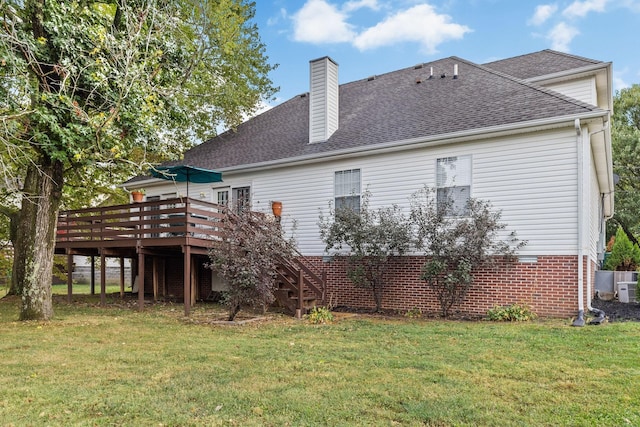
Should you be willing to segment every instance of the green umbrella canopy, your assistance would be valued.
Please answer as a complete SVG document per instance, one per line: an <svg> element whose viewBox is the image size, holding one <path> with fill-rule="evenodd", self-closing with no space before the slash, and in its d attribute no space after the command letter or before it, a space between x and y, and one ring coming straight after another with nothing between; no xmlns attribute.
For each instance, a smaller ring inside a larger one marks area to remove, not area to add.
<svg viewBox="0 0 640 427"><path fill-rule="evenodd" d="M198 183L207 183L222 182L222 173L211 170L196 167L188 165L175 165L173 166L158 166L160 167L150 169L151 175L157 178L179 182L187 182L187 197L188 195L188 186L189 182Z"/></svg>

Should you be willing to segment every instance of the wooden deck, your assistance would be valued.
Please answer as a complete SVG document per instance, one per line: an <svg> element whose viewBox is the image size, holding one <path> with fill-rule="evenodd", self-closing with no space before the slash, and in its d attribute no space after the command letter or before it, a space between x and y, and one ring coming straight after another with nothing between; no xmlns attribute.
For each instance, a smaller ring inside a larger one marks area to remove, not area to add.
<svg viewBox="0 0 640 427"><path fill-rule="evenodd" d="M184 258L184 295L185 315L189 314L190 308L195 301L194 284L192 273L192 255L207 255L212 241L222 239L224 235L221 226L224 207L214 204L190 198L176 198L164 200L66 211L59 214L56 241L56 253L67 255L68 271L72 272L73 255L100 256L101 278L101 298L104 303L105 296L105 273L106 257L129 258L137 262L138 289L144 290L145 257L149 255L154 256L168 256L182 254ZM72 277L68 274L68 294L70 299L72 294ZM144 292L138 292L140 310L144 305ZM124 279L121 273L121 290ZM156 287L154 282L154 299Z"/></svg>

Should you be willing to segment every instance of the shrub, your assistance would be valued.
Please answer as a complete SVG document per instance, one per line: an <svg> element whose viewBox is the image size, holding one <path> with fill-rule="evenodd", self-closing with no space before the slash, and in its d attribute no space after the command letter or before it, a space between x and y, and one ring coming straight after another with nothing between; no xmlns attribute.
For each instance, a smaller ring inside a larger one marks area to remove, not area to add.
<svg viewBox="0 0 640 427"><path fill-rule="evenodd" d="M369 206L370 192L366 191L362 197L362 203L359 210L348 207L333 209L330 204L329 216L325 217L320 213L319 225L321 237L326 246L326 252L346 257L348 264L347 277L355 286L371 290L377 311L381 310L385 284L389 282L386 278L389 263L393 257L402 255L409 250L412 238L411 231L411 225L398 206L394 205L373 210Z"/></svg>
<svg viewBox="0 0 640 427"><path fill-rule="evenodd" d="M455 215L453 199L440 197L435 190L426 187L414 194L411 206L411 217L417 229L416 246L419 250L423 250L428 259L422 269L422 278L430 289L434 291L439 302L442 316L446 318L454 305L462 302L467 294L474 280L473 272L481 268L497 266L499 262L508 265L516 260L515 252L526 243L518 241L513 232L505 236L503 232L507 225L500 222L501 211L493 211L490 202L472 198L468 200L466 207L461 214Z"/></svg>
<svg viewBox="0 0 640 427"><path fill-rule="evenodd" d="M610 254L607 258L604 267L607 270L630 271L635 271L640 265L640 249L637 245L632 243L622 228L623 227L619 227L616 232L614 242Z"/></svg>
<svg viewBox="0 0 640 427"><path fill-rule="evenodd" d="M414 309L407 310L406 314L405 312L405 317L410 318L421 318L422 316L422 312L420 308L412 308Z"/></svg>
<svg viewBox="0 0 640 427"><path fill-rule="evenodd" d="M316 306L311 309L309 313L305 315L305 319L309 320L309 323L316 324L324 324L333 322L334 317L331 311L326 307Z"/></svg>
<svg viewBox="0 0 640 427"><path fill-rule="evenodd" d="M264 308L275 300L275 279L277 272L277 267L283 258L293 257L295 248L293 239L288 240L284 238L280 225L270 217L260 213L246 210L237 215L230 209L226 209L222 226L225 230L226 238L220 241L214 241L209 254L211 262L210 267L219 273L226 282L229 288L222 293L222 300L229 310L229 321L233 320L244 304Z"/></svg>
<svg viewBox="0 0 640 427"><path fill-rule="evenodd" d="M535 319L536 316L526 304L513 304L506 306L497 306L487 311L487 318L492 321L529 321Z"/></svg>

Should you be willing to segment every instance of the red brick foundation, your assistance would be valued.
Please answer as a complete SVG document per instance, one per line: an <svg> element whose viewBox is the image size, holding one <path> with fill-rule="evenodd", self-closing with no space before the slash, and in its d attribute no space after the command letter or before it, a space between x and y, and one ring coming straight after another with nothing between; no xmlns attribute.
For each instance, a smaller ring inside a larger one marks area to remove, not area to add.
<svg viewBox="0 0 640 427"><path fill-rule="evenodd" d="M453 308L451 312L473 316L485 316L488 309L498 305L507 305L517 303L526 304L540 317L572 317L577 314L578 285L578 256L537 256L537 262L502 265L495 269L475 272L475 281L462 304ZM388 273L389 283L384 289L382 305L384 309L397 310L401 312L413 309L419 309L424 313L439 313L440 309L439 304L434 294L420 278L420 270L426 258L418 256L395 257L390 263ZM346 276L346 263L344 259L335 258L329 262L323 262L321 257L307 257L319 271L325 270L327 274L327 298L333 306L343 306L352 308L369 309L375 307L371 290L353 287ZM586 287L587 275L585 270L584 279L586 297Z"/></svg>

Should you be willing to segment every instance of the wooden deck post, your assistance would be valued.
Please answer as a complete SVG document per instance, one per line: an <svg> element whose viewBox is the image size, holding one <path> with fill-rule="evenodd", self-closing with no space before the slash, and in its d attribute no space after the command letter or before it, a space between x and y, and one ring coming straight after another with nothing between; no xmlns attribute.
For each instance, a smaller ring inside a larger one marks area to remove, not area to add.
<svg viewBox="0 0 640 427"><path fill-rule="evenodd" d="M92 255L90 258L90 294L93 295L95 294L95 256Z"/></svg>
<svg viewBox="0 0 640 427"><path fill-rule="evenodd" d="M72 280L73 260L73 256L71 250L72 249L67 249L67 299L68 303L72 303L72 286L73 288Z"/></svg>
<svg viewBox="0 0 640 427"><path fill-rule="evenodd" d="M158 280L159 282L158 273L158 260L156 256L154 256L152 262L152 267L153 295L153 301L157 303L158 289Z"/></svg>
<svg viewBox="0 0 640 427"><path fill-rule="evenodd" d="M195 258L191 256L191 290L192 288L191 295L191 306L195 306L196 300L199 296L199 287L198 282L197 267Z"/></svg>
<svg viewBox="0 0 640 427"><path fill-rule="evenodd" d="M183 277L184 285L184 304L185 316L190 316L191 300L191 249L190 245L183 246L184 256L184 273Z"/></svg>
<svg viewBox="0 0 640 427"><path fill-rule="evenodd" d="M106 259L103 249L100 252L100 275L101 273L100 282L100 302L101 306L106 306Z"/></svg>
<svg viewBox="0 0 640 427"><path fill-rule="evenodd" d="M141 312L144 308L144 284L145 262L145 256L143 251L141 247L138 247L138 307Z"/></svg>
<svg viewBox="0 0 640 427"><path fill-rule="evenodd" d="M124 298L125 280L125 265L124 257L120 257L120 298Z"/></svg>

